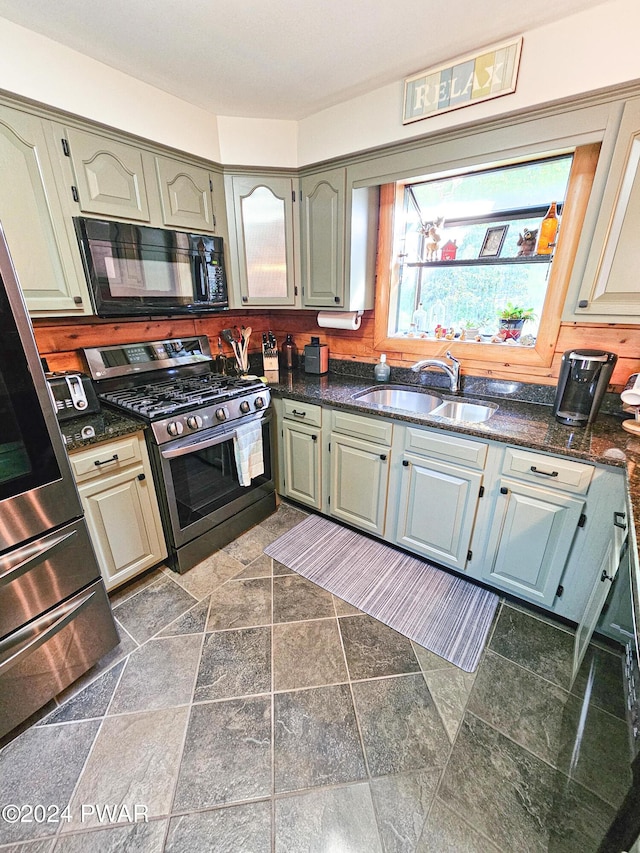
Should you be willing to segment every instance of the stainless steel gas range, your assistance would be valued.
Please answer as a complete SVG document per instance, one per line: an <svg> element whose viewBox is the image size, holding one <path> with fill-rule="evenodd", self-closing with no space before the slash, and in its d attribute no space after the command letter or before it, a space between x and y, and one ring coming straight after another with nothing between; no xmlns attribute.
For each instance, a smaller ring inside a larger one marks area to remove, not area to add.
<svg viewBox="0 0 640 853"><path fill-rule="evenodd" d="M183 573L275 511L275 486L272 472L270 390L256 377L226 377L213 372L214 363L206 336L84 349L84 355L101 401L139 417L148 424L147 441L161 509L171 569Z"/></svg>

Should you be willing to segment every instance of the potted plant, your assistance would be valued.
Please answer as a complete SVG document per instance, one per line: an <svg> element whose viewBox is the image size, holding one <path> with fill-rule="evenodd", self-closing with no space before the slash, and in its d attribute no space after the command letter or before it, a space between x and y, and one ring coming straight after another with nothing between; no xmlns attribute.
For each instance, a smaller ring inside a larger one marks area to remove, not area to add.
<svg viewBox="0 0 640 853"><path fill-rule="evenodd" d="M499 312L499 336L504 340L512 339L518 341L525 321L534 319L535 315L532 308L526 308L507 302L506 306Z"/></svg>

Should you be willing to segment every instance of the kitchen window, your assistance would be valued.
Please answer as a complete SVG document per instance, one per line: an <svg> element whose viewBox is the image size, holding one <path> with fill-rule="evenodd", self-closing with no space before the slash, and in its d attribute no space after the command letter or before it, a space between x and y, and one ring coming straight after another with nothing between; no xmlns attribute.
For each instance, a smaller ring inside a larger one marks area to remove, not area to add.
<svg viewBox="0 0 640 853"><path fill-rule="evenodd" d="M379 234L375 329L376 349L416 357L441 353L443 342L434 335L437 324L457 337L447 339L458 356L479 361L551 366L560 325L560 319L597 161L600 145L592 144L526 161L474 167L383 185L381 193L381 226ZM497 343L494 334L498 329L498 312L509 302L534 310L536 320L527 322L523 331L528 346ZM523 244L529 233L538 229L552 201L558 205L560 226L552 255L538 255ZM467 338L466 327L480 330Z"/></svg>

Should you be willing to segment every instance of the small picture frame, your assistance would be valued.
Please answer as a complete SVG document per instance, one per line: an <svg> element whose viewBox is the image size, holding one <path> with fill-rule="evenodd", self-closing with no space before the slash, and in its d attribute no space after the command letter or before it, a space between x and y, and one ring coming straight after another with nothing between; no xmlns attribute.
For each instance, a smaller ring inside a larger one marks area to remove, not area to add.
<svg viewBox="0 0 640 853"><path fill-rule="evenodd" d="M479 258L486 257L499 257L506 235L509 225L503 225L503 226L488 228L479 254Z"/></svg>

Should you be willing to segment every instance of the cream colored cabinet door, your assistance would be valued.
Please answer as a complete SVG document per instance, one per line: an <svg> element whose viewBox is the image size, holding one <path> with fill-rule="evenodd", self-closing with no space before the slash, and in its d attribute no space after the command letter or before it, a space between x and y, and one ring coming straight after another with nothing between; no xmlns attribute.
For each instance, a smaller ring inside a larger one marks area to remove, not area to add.
<svg viewBox="0 0 640 853"><path fill-rule="evenodd" d="M302 299L304 307L340 307L344 306L345 244L345 202L346 168L332 170L316 175L304 177L301 182L301 209L302 231L301 235Z"/></svg>
<svg viewBox="0 0 640 853"><path fill-rule="evenodd" d="M390 448L332 432L330 445L331 461L331 478L329 511L331 515L357 527L380 536L384 535L387 492L391 452Z"/></svg>
<svg viewBox="0 0 640 853"><path fill-rule="evenodd" d="M640 317L640 281L637 272L640 267L640 242L637 237L640 227L640 99L629 100L625 106L599 212L598 218L575 310L576 315L603 315L609 316L611 321L628 322L629 317Z"/></svg>
<svg viewBox="0 0 640 853"><path fill-rule="evenodd" d="M67 145L65 147L72 164L79 211L85 214L148 222L150 217L143 163L142 151L131 145L79 129L67 127L62 129Z"/></svg>
<svg viewBox="0 0 640 853"><path fill-rule="evenodd" d="M445 565L464 570L469 554L469 549L483 477L483 473L440 461L405 454L402 463L402 472L398 501L398 516L395 542L408 549Z"/></svg>
<svg viewBox="0 0 640 853"><path fill-rule="evenodd" d="M231 265L236 302L244 307L295 306L298 300L295 242L298 238L298 228L294 216L294 182L292 178L268 175L260 176L226 176Z"/></svg>
<svg viewBox="0 0 640 853"><path fill-rule="evenodd" d="M168 227L196 232L216 232L216 219L214 214L212 194L213 187L211 176L206 169L157 155L153 158L160 195L163 224Z"/></svg>
<svg viewBox="0 0 640 853"><path fill-rule="evenodd" d="M549 607L553 604L585 504L584 500L565 493L502 478L497 481L494 507L490 523L491 529L482 569L481 580L527 600Z"/></svg>
<svg viewBox="0 0 640 853"><path fill-rule="evenodd" d="M283 421L283 486L284 494L293 499L317 509L322 509L321 473L322 469L322 450L321 431L318 427Z"/></svg>
<svg viewBox="0 0 640 853"><path fill-rule="evenodd" d="M92 312L72 223L63 214L52 164L48 154L46 135L47 125L38 117L2 106L0 110L0 177L2 184L0 195L0 218L29 312L35 316L85 315Z"/></svg>

